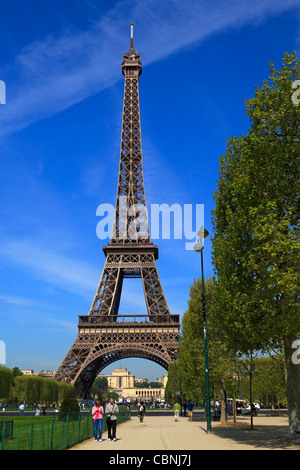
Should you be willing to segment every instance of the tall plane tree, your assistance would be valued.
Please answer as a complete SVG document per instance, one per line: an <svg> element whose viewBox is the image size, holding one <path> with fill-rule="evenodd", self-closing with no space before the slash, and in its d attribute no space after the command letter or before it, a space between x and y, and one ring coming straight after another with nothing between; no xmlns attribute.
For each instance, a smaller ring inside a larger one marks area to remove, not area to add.
<svg viewBox="0 0 300 470"><path fill-rule="evenodd" d="M300 123L300 107L297 90L300 86L300 63L295 53L285 53L281 70L276 70L274 64L270 63L270 75L261 87L256 87L254 97L246 101L246 109L251 125L246 136L233 137L228 141L226 152L220 159L218 186L215 195L215 209L212 214L214 231L212 242L213 246L213 260L217 284L214 294L214 313L226 340L237 352L248 353L283 341L287 373L287 393L289 412L289 429L291 437L300 433L300 365L295 356L300 330L299 298L300 294L299 224L300 204L300 179L299 175L300 153L299 131Z"/></svg>

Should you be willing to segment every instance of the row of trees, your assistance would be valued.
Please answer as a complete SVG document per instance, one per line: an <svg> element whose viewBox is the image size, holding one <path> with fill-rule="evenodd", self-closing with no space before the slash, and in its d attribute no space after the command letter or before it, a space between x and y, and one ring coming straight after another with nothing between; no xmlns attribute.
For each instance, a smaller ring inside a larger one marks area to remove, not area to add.
<svg viewBox="0 0 300 470"><path fill-rule="evenodd" d="M216 282L214 278L205 280L208 338L210 385L211 400L224 400L228 398L244 398L250 400L250 385L252 389L251 401L258 402L271 407L283 405L287 406L286 383L286 369L282 350L278 348L269 354L253 356L241 355L233 352L222 340L222 335L215 323L212 303ZM180 396L186 400L190 399L194 402L204 403L206 398L205 391L204 356L203 322L202 315L202 278L195 279L190 291L189 309L184 314L182 322L182 333L179 350L179 358L170 365L168 373L168 381L166 389L166 401L173 401Z"/></svg>
<svg viewBox="0 0 300 470"><path fill-rule="evenodd" d="M236 356L250 359L249 375L255 377L253 356L272 350L277 352L275 375L281 369L278 385L280 389L284 373L289 413L289 430L291 436L300 434L300 366L294 354L299 343L300 325L299 303L300 295L300 245L299 238L300 192L300 109L299 100L292 100L294 90L300 79L300 63L295 53L285 53L281 70L276 70L274 64L270 64L270 75L261 88L256 87L254 97L246 102L246 111L250 121L249 134L230 138L225 153L220 160L218 184L214 195L215 208L212 214L213 233L212 240L212 257L216 278L206 281L210 373L214 391L218 387L224 390L236 375ZM203 360L201 296L199 281L195 281L191 291L188 311L184 317L179 363L172 366L179 369L183 391L192 390L197 397L203 392L204 373ZM268 379L272 378L268 367L274 363L261 361L258 370L267 367ZM270 393L277 395L276 389Z"/></svg>
<svg viewBox="0 0 300 470"><path fill-rule="evenodd" d="M14 371L6 367L0 366L0 400L9 403L25 403L30 404L61 402L67 390L74 389L69 384L56 382L55 380L48 378L44 378L40 376L34 376L14 375Z"/></svg>

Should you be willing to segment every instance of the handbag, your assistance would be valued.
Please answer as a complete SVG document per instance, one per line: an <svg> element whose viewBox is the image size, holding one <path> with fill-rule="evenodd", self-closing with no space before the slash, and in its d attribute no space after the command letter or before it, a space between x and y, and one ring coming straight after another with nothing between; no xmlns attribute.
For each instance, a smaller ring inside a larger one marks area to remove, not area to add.
<svg viewBox="0 0 300 470"><path fill-rule="evenodd" d="M106 417L106 422L111 422L111 414L107 414ZM113 405L112 413L114 411L115 407L115 405Z"/></svg>

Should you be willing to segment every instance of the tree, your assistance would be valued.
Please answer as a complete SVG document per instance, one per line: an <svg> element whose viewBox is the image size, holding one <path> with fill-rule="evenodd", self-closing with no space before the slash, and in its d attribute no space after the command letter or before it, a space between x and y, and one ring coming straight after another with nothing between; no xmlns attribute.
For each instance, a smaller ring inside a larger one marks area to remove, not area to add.
<svg viewBox="0 0 300 470"><path fill-rule="evenodd" d="M20 367L15 367L12 369L13 379L18 376L22 376L24 375L22 371L18 368Z"/></svg>
<svg viewBox="0 0 300 470"><path fill-rule="evenodd" d="M59 394L58 393L58 381L57 383L54 379L48 378L43 378L41 384L41 391L40 398L42 402L46 403L57 402Z"/></svg>
<svg viewBox="0 0 300 470"><path fill-rule="evenodd" d="M249 354L283 341L287 374L287 392L289 412L289 431L291 436L300 432L300 366L292 361L293 347L300 331L299 301L300 295L299 276L300 272L299 251L300 177L299 173L300 155L299 131L300 127L300 106L292 101L292 84L300 78L299 63L295 53L286 53L282 61L282 68L278 72L271 62L270 75L261 88L255 87L255 96L246 102L247 115L250 119L251 127L247 135L229 138L225 155L220 160L218 188L215 194L215 208L212 214L213 218L214 234L212 241L213 249L213 260L217 284L214 294L214 310L217 323L228 345L236 351Z"/></svg>
<svg viewBox="0 0 300 470"><path fill-rule="evenodd" d="M95 395L99 396L104 394L107 393L108 385L108 381L106 377L99 377L97 378L96 378L92 386L91 391L91 393L94 397Z"/></svg>
<svg viewBox="0 0 300 470"><path fill-rule="evenodd" d="M9 401L10 399L12 383L12 372L9 368L2 366L0 366L0 400Z"/></svg>
<svg viewBox="0 0 300 470"><path fill-rule="evenodd" d="M119 400L119 396L117 392L111 391L107 393L105 397L106 400L110 400L110 398L113 398L114 401L118 401Z"/></svg>
<svg viewBox="0 0 300 470"><path fill-rule="evenodd" d="M56 402L64 397L65 391L73 387L69 384L64 383L60 383L50 378L46 378L39 376L26 376L22 374L15 377L13 387L13 397L16 402L35 403L37 404L42 402L47 403Z"/></svg>
<svg viewBox="0 0 300 470"><path fill-rule="evenodd" d="M186 399L190 399L194 401L205 400L205 372L204 349L203 324L202 301L202 278L194 279L194 282L190 289L190 296L188 304L188 309L185 313L182 320L182 338L180 342L179 353L179 366L182 391ZM225 408L227 383L232 377L235 366L236 358L223 342L219 331L215 326L212 311L212 303L213 293L216 284L214 278L205 280L206 313L208 336L209 375L211 398L222 399L223 408L222 419L225 419Z"/></svg>
<svg viewBox="0 0 300 470"><path fill-rule="evenodd" d="M58 390L58 401L61 403L65 396L65 393L67 393L68 389L73 389L73 385L70 384L65 382L57 382Z"/></svg>
<svg viewBox="0 0 300 470"><path fill-rule="evenodd" d="M181 379L180 375L179 360L175 360L169 365L168 370L168 379L165 390L165 400L168 402L172 402L174 403L178 397L180 391Z"/></svg>
<svg viewBox="0 0 300 470"><path fill-rule="evenodd" d="M42 391L44 378L40 376L27 376L23 375L21 376L17 376L14 381L14 385L13 390L14 399L18 402L31 403L40 403L42 400Z"/></svg>
<svg viewBox="0 0 300 470"><path fill-rule="evenodd" d="M163 388L163 383L159 382L154 381L156 382L151 381L149 384L149 387L152 388Z"/></svg>
<svg viewBox="0 0 300 470"><path fill-rule="evenodd" d="M74 387L69 387L65 389L64 395L59 412L59 419L63 419L68 415L76 420L79 415L80 412L78 402L75 394L75 390Z"/></svg>
<svg viewBox="0 0 300 470"><path fill-rule="evenodd" d="M255 374L253 380L254 397L255 396L257 400L263 401L266 403L271 403L271 410L276 402L280 411L280 402L286 400L286 388L284 364L282 362L279 356L272 355L272 356L256 358L255 363Z"/></svg>

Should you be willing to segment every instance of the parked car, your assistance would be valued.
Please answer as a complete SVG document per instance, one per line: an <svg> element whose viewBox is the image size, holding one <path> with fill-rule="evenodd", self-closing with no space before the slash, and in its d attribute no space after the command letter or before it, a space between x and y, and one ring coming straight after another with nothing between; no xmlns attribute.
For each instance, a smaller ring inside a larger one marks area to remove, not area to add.
<svg viewBox="0 0 300 470"><path fill-rule="evenodd" d="M260 405L257 403L253 403L254 406L256 410L260 410ZM247 404L245 407L246 410L249 411L251 410L251 408L250 404Z"/></svg>

